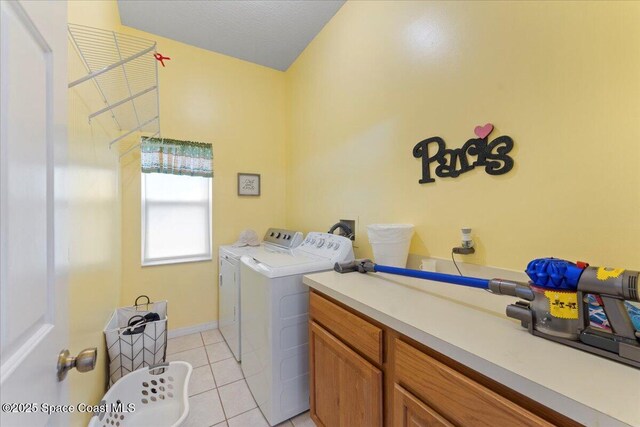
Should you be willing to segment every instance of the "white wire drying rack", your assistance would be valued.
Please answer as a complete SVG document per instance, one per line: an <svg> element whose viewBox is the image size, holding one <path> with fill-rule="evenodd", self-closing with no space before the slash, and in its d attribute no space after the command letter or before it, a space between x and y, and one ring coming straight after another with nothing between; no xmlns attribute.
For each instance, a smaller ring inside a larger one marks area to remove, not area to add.
<svg viewBox="0 0 640 427"><path fill-rule="evenodd" d="M104 107L90 114L89 121L103 114L109 114L121 135L109 142L110 147L136 132L151 134L146 136L160 136L159 90L157 61L154 56L156 45L154 41L106 30L75 24L68 24L68 31L71 42L79 56L88 74L70 83L67 87L71 88L85 82L92 81L104 102ZM140 145L136 144L120 155L122 157Z"/></svg>

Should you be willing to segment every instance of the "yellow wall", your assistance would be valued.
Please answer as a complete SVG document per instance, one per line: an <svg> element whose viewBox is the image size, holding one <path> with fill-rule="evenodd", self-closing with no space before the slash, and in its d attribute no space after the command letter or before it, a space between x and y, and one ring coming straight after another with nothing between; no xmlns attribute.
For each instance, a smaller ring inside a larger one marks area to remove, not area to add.
<svg viewBox="0 0 640 427"><path fill-rule="evenodd" d="M452 246L459 244L459 227L473 226L478 252L465 261L522 270L533 257L553 256L640 269L640 25L640 4L631 2L419 2L351 1L346 3L286 73L289 95L287 225L300 230L325 230L343 214L359 215L360 225L357 256L372 256L364 225L379 222L408 222L417 225L410 252L447 258ZM436 183L420 185L420 160L412 157L412 147L423 138L440 135L450 148L458 148L473 135L474 126L488 122L496 124L493 136L510 135L515 142L515 168L505 176L489 176L480 167L455 179L437 179Z"/></svg>
<svg viewBox="0 0 640 427"><path fill-rule="evenodd" d="M156 39L159 51L173 59L160 72L162 132L165 137L211 142L214 149L213 214L214 258L218 245L232 242L243 228L251 227L261 234L271 225L305 230L325 230L340 217L357 214L360 223L357 256L371 256L364 225L377 222L411 222L417 226L411 252L445 258L459 241L459 227L466 224L474 228L478 252L466 261L521 270L531 257L555 256L640 269L640 170L640 50L640 3L409 2L357 1L347 2L287 72L283 73L120 26L116 2L69 2L69 21ZM140 193L139 154L135 152L122 159L119 185L117 157L106 149L111 123L85 123L96 94L70 90L70 157L76 178L70 207L73 220L71 291L71 349L102 344L102 329L111 310L143 293L168 301L171 329L217 320L217 262L140 267ZM514 171L494 178L479 168L456 179L438 179L435 184L419 185L420 163L410 152L420 139L439 134L454 149L473 136L473 126L491 121L497 126L493 136L508 134L516 141ZM102 393L103 374L99 370L92 374L72 375L72 400L97 401ZM263 185L261 198L236 197L236 172L261 172ZM122 260L122 283L120 287L120 255Z"/></svg>
<svg viewBox="0 0 640 427"><path fill-rule="evenodd" d="M68 203L70 229L69 274L69 350L74 354L87 347L98 346L98 363L94 371L82 374L75 371L70 372L68 378L71 403L76 404L82 402L96 404L103 395L106 378L106 352L102 332L113 311L120 303L120 264L121 260L119 174L117 151L108 150L108 142L117 136L113 123L98 117L88 124L88 115L103 107L97 91L90 81L69 90L68 129L69 144L68 149L69 198ZM70 22L77 22L102 28L113 20L108 15L100 13L86 13L94 11L80 2L68 2L68 18ZM82 76L86 73L75 51L68 46L69 82ZM86 425L90 414L73 413L71 423L78 426Z"/></svg>
<svg viewBox="0 0 640 427"><path fill-rule="evenodd" d="M71 90L69 101L69 145L70 168L74 183L70 203L72 235L70 290L70 347L73 352L96 344L99 349L99 364L94 372L82 375L71 374L71 402L98 402L104 392L106 355L102 331L112 311L118 306L131 304L137 295L144 293L157 300L169 299L170 329L217 321L217 246L235 241L241 229L252 228L262 233L270 226L284 226L285 187L285 98L283 73L121 26L116 1L69 2L68 21L158 40L158 50L173 59L160 72L162 132L164 136L212 143L214 148L213 215L214 261L140 268L140 175L139 152L133 152L118 162L118 150L109 151L108 142L117 135L110 120L95 120L88 125L87 116L102 107L96 89L89 82ZM253 172L262 174L262 196L258 198L240 198L236 196L236 172ZM82 76L84 72L75 51L69 50L69 81ZM72 420L75 425L83 425L88 419L88 415L76 414ZM120 144L121 152L137 140L128 137Z"/></svg>
<svg viewBox="0 0 640 427"><path fill-rule="evenodd" d="M157 300L167 299L169 303L169 328L173 329L217 321L217 261L218 245L233 243L244 228L252 228L262 235L268 227L284 226L285 188L285 108L284 74L278 71L180 43L154 35L123 27L121 31L158 41L158 52L172 58L159 72L160 84L161 128L163 137L212 143L214 155L213 206L213 261L159 266L141 267L140 178L139 149L122 159L122 254L123 282L121 303L129 305L139 294L146 294ZM241 198L237 196L237 172L261 173L261 196Z"/></svg>

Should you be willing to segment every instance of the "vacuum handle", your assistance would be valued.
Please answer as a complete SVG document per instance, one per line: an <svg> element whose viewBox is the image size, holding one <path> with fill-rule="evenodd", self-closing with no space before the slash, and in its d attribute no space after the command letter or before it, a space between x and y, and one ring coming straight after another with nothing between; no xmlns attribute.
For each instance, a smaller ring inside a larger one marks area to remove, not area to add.
<svg viewBox="0 0 640 427"><path fill-rule="evenodd" d="M612 297L605 295L601 295L604 310L610 325L614 333L616 334L632 340L636 338L636 331L632 321L622 299Z"/></svg>

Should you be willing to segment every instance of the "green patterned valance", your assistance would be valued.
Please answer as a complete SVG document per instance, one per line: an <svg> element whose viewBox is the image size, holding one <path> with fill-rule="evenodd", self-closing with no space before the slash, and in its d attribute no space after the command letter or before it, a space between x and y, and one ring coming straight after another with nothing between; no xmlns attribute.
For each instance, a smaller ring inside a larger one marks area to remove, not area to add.
<svg viewBox="0 0 640 427"><path fill-rule="evenodd" d="M164 138L149 138L143 137L141 141L141 168L143 173L163 173L167 174L209 177L213 177L212 158L212 148L211 144L176 140Z"/></svg>

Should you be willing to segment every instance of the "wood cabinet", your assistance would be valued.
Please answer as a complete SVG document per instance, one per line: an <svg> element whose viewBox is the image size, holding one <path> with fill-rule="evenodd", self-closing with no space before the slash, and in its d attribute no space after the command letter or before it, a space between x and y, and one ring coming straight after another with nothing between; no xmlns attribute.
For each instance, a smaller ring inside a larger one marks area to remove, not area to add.
<svg viewBox="0 0 640 427"><path fill-rule="evenodd" d="M548 426L552 425L504 397L481 385L464 375L438 361L414 347L396 338L394 347L395 351L395 377L397 382L411 388L424 402L437 410L439 414L457 425L488 426Z"/></svg>
<svg viewBox="0 0 640 427"><path fill-rule="evenodd" d="M353 351L331 334L314 322L310 322L310 383L311 391L310 395L312 416L317 425L329 427L367 427L382 426L382 371L377 368Z"/></svg>
<svg viewBox="0 0 640 427"><path fill-rule="evenodd" d="M508 426L546 427L555 425L564 426L580 426L576 422L522 395L371 319L313 290L310 294L310 397L311 417L318 426L325 427L380 426L384 425L397 427Z"/></svg>

